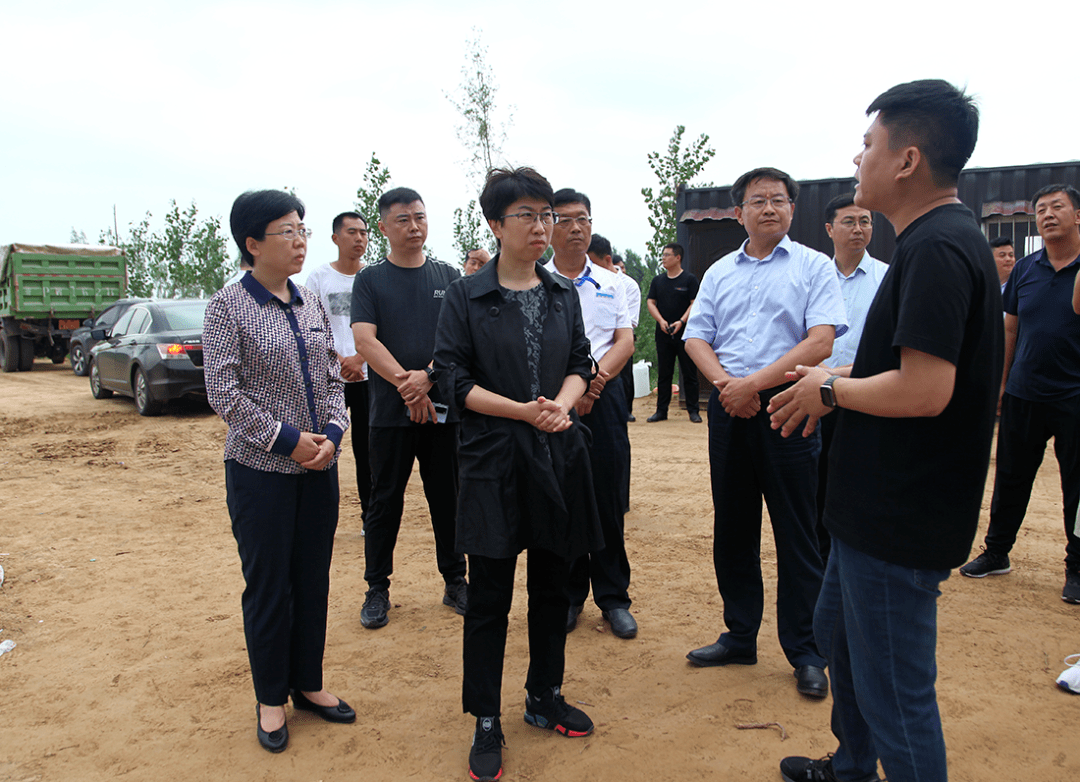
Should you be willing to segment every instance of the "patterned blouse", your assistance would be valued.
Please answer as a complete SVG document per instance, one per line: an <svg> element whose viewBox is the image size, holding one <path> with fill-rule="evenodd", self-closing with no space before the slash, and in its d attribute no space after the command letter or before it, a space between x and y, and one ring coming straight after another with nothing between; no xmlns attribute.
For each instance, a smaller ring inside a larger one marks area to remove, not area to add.
<svg viewBox="0 0 1080 782"><path fill-rule="evenodd" d="M209 403L228 425L224 456L250 468L269 472L299 474L306 470L289 457L298 443L301 432L323 433L338 447L349 421L344 402L343 381L329 323L317 296L289 281L291 299L287 304L271 294L249 273L237 283L223 288L212 297L205 313L203 337L205 379Z"/></svg>
<svg viewBox="0 0 1080 782"><path fill-rule="evenodd" d="M526 290L513 290L500 286L501 293L508 301L517 302L521 308L525 320L524 337L530 375L530 387L532 400L540 396L540 363L543 335L543 317L547 310L547 291L543 284L538 284L534 287ZM547 458L551 459L546 433L534 428L534 434L543 447Z"/></svg>

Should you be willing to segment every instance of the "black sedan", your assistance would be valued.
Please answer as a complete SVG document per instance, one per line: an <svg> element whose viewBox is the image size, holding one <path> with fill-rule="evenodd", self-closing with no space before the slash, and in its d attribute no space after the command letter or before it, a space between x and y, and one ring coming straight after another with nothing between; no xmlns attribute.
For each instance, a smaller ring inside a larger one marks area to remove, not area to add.
<svg viewBox="0 0 1080 782"><path fill-rule="evenodd" d="M97 341L91 335L92 331L106 331L118 322L118 321L133 305L149 301L144 298L129 298L118 300L103 311L93 319L86 319L81 327L73 331L69 343L69 357L71 366L74 373L79 376L87 376L89 368L89 354L91 349Z"/></svg>
<svg viewBox="0 0 1080 782"><path fill-rule="evenodd" d="M169 400L188 395L206 396L203 368L202 329L207 300L145 301L132 307L108 331L94 330L91 335L100 341L90 350L89 376L92 393L96 399L110 398L114 392L134 398L137 411L144 416L160 415Z"/></svg>

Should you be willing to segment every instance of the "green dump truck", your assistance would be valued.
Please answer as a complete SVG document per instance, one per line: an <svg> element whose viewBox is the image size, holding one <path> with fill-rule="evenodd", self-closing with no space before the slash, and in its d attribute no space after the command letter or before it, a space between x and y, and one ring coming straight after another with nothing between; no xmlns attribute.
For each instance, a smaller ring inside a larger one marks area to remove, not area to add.
<svg viewBox="0 0 1080 782"><path fill-rule="evenodd" d="M93 317L126 293L126 260L121 249L115 247L88 245L37 245L16 243L0 247L0 367L5 372L32 370L35 356L47 356L57 365L65 360L72 331L81 326L84 319Z"/></svg>

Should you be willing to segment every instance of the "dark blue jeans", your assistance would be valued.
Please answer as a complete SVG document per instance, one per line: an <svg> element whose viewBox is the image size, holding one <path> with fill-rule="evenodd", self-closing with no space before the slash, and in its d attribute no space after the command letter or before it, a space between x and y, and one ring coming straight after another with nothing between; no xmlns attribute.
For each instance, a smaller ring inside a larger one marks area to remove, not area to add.
<svg viewBox="0 0 1080 782"><path fill-rule="evenodd" d="M837 779L846 782L876 779L878 757L890 782L945 782L947 778L946 751L936 697L936 642L938 585L948 577L951 571L914 569L888 563L862 553L834 538L813 622L819 648L829 663L833 700L831 728L840 743L832 762Z"/></svg>
<svg viewBox="0 0 1080 782"><path fill-rule="evenodd" d="M720 638L731 650L754 653L765 606L761 564L762 497L768 507L777 555L777 620L779 641L792 667L810 665L825 667L812 634L814 609L822 579L822 565L815 531L817 475L820 441L816 431L809 439L797 434L785 439L771 427L766 408L775 388L761 393L761 411L751 419L730 417L723 409L714 389L708 404L710 470L714 508L714 564L727 630Z"/></svg>

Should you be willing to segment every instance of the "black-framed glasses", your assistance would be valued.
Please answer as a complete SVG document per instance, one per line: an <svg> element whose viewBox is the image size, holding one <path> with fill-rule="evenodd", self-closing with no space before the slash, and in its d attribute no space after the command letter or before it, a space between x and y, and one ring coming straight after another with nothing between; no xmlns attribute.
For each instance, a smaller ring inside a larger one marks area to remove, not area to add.
<svg viewBox="0 0 1080 782"><path fill-rule="evenodd" d="M280 236L285 237L289 242L299 238L306 240L313 235L313 231L303 226L298 229L289 228L281 232L266 232L265 236Z"/></svg>
<svg viewBox="0 0 1080 782"><path fill-rule="evenodd" d="M554 213L550 211L539 213L531 211L525 210L517 213L503 215L500 219L504 220L511 217L516 218L522 223L528 225L533 225L538 219L542 225L547 226L553 225L557 221L557 217Z"/></svg>

